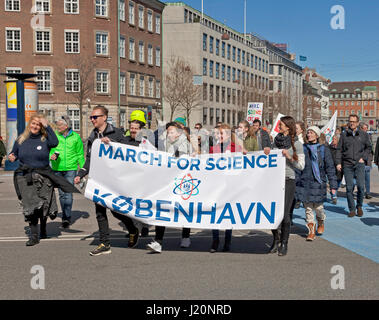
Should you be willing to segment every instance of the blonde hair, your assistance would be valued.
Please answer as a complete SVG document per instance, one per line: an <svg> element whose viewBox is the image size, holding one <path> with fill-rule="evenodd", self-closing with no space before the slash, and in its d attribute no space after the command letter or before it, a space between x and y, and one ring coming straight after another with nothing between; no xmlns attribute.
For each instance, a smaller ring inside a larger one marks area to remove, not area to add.
<svg viewBox="0 0 379 320"><path fill-rule="evenodd" d="M17 139L17 141L20 145L26 140L30 137L30 133L31 133L30 129L30 125L32 121L36 119L38 121L40 121L41 118L45 118L46 117L42 114L39 113L32 116L31 117L29 121L27 126L24 131ZM40 131L42 135L41 140L41 141L45 141L47 137L47 133L45 127L42 126L42 123Z"/></svg>

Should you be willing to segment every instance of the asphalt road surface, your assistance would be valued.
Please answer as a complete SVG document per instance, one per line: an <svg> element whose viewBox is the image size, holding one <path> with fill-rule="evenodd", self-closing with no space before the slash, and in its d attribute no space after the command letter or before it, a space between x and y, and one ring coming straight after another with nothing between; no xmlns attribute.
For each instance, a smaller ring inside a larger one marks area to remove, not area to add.
<svg viewBox="0 0 379 320"><path fill-rule="evenodd" d="M341 190L337 206L327 203L326 233L310 243L305 241L306 232L304 208L296 209L290 237L288 254L284 257L267 253L272 241L271 231L233 232L232 252L210 254L211 232L207 230L192 230L191 236L192 246L186 250L179 247L181 230L167 229L162 254L150 254L145 247L155 234L152 227L149 236L141 239L136 249L128 249L125 229L112 215L108 214L111 230L112 254L93 257L88 254L99 243L93 203L80 195L74 195L73 224L66 230L60 227L61 219L49 220L47 229L50 238L33 247L26 247L28 227L25 222L14 191L11 172L0 171L0 300L17 299L63 299L80 300L84 299L185 300L208 299L212 300L321 299L363 299L379 299L379 170L375 167L372 171L372 190L375 197L365 201L365 215L361 218L347 218L347 202Z"/></svg>

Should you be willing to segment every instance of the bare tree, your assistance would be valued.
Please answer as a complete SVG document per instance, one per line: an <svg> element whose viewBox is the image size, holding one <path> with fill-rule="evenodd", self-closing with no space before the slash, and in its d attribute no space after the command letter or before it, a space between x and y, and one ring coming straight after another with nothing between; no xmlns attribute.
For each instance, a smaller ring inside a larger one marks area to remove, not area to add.
<svg viewBox="0 0 379 320"><path fill-rule="evenodd" d="M87 105L87 100L93 95L94 87L94 72L97 62L87 57L79 55L74 55L69 66L57 66L57 75L56 84L65 88L65 91L71 93L72 101L68 101L78 106L80 114L80 134L83 138L83 106Z"/></svg>
<svg viewBox="0 0 379 320"><path fill-rule="evenodd" d="M190 114L202 104L202 85L195 85L193 81L194 73L189 63L182 58L172 56L168 64L168 71L164 78L165 79L163 96L170 106L170 121L172 121L174 115L177 110L181 110L185 112L189 127Z"/></svg>
<svg viewBox="0 0 379 320"><path fill-rule="evenodd" d="M172 56L168 63L167 70L168 70L164 78L163 89L162 96L163 94L163 99L167 101L170 107L170 123L173 119L174 113L180 105L182 84L183 84L183 71L185 68L185 64L183 60L178 57Z"/></svg>

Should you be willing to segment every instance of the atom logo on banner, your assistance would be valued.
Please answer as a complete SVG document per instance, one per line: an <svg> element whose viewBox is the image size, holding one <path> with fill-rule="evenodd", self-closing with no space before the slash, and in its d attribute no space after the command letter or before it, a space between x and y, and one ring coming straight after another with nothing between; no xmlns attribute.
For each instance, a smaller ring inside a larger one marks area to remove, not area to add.
<svg viewBox="0 0 379 320"><path fill-rule="evenodd" d="M192 178L191 174L187 174L182 178L175 178L175 187L173 191L174 194L179 195L181 196L183 200L188 200L191 196L195 196L199 194L199 190L198 187L201 182L200 180Z"/></svg>

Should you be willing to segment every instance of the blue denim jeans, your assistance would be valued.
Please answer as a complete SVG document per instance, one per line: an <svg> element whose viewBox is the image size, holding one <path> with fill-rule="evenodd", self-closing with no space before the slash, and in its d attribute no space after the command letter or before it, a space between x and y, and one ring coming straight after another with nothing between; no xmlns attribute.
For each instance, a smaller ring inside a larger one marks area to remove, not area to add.
<svg viewBox="0 0 379 320"><path fill-rule="evenodd" d="M362 207L363 203L364 194L365 174L365 163L358 163L353 166L345 166L343 169L344 176L346 181L346 192L349 210L350 212L355 211L355 208ZM357 202L355 207L355 204L353 192L354 188L354 178L355 178L358 191L357 194Z"/></svg>
<svg viewBox="0 0 379 320"><path fill-rule="evenodd" d="M72 193L66 193L59 189L59 198L62 211L63 215L62 220L68 219L69 221L71 217L72 206L73 202L73 197ZM76 170L73 170L69 171L55 171L56 176L61 176L65 178L66 180L72 184L74 184L74 179L76 175Z"/></svg>
<svg viewBox="0 0 379 320"><path fill-rule="evenodd" d="M368 195L370 194L370 177L371 167L369 166L365 166L365 194Z"/></svg>

